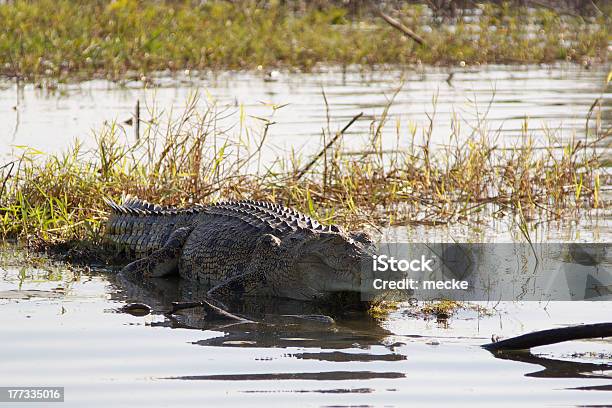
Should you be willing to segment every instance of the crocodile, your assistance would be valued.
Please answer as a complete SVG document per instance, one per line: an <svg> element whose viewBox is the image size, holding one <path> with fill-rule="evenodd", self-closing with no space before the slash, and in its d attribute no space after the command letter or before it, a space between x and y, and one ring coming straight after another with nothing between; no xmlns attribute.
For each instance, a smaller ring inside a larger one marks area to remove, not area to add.
<svg viewBox="0 0 612 408"><path fill-rule="evenodd" d="M156 205L134 197L126 197L121 204L105 199L111 210L105 229L106 240L125 253L130 261L119 273L129 279L142 279L175 275L208 288L208 296L215 298L226 296L263 295L302 300L320 300L339 293L359 293L361 283L361 265L372 253L373 243L368 234L363 232L349 232L337 225L324 225L312 218L295 210L275 203L249 200L224 202L180 208Z"/></svg>

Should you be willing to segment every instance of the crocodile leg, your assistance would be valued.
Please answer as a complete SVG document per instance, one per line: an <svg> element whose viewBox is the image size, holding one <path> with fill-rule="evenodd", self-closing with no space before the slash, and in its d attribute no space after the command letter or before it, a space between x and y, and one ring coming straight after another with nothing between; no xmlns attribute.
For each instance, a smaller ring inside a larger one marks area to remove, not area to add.
<svg viewBox="0 0 612 408"><path fill-rule="evenodd" d="M280 245L282 240L271 234L264 234L258 240L249 265L244 273L232 277L214 287L207 293L210 298L262 294L269 294L272 288L267 284L270 279L270 274L283 266L279 264L284 260Z"/></svg>
<svg viewBox="0 0 612 408"><path fill-rule="evenodd" d="M192 231L192 227L182 227L174 231L166 241L161 249L155 251L146 257L137 260L127 265L121 270L120 274L129 279L139 279L143 277L161 277L170 275L178 271L178 262L181 251L185 242Z"/></svg>

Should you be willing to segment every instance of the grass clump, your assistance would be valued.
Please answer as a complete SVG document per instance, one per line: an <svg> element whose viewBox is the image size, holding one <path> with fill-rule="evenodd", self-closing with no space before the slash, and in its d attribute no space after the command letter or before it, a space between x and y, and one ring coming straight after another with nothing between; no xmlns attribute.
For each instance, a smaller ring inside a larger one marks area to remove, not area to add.
<svg viewBox="0 0 612 408"><path fill-rule="evenodd" d="M14 0L0 3L0 20L4 26L0 33L0 74L29 81L40 81L45 78L68 80L102 77L113 79L142 76L154 71L226 69L244 69L259 67L286 67L310 70L318 64L358 64L366 66L384 64L526 63L547 62L561 59L588 63L605 58L609 37L609 22L603 17L584 17L567 15L545 8L533 9L491 4L478 5L442 22L433 16L424 5L404 3L400 10L386 10L395 18L418 33L425 41L425 45L418 45L390 26L374 13L349 13L348 9L330 4L305 4L295 8L289 2L221 1L149 1L129 0L100 1L41 0L33 1Z"/></svg>
<svg viewBox="0 0 612 408"><path fill-rule="evenodd" d="M439 322L445 322L461 311L469 311L478 313L478 315L493 316L493 309L489 309L476 303L451 300L447 299L440 299L421 302L415 301L409 304L404 314L413 317L421 318L426 320L435 319Z"/></svg>
<svg viewBox="0 0 612 408"><path fill-rule="evenodd" d="M464 302L455 301L451 300L440 300L426 303L421 307L420 312L425 316L432 316L436 318L436 319L445 320L451 317L457 310L465 308Z"/></svg>
<svg viewBox="0 0 612 408"><path fill-rule="evenodd" d="M368 308L368 313L372 318L377 319L385 319L390 313L395 311L399 309L400 303L393 301L386 301L376 301L371 303Z"/></svg>
<svg viewBox="0 0 612 408"><path fill-rule="evenodd" d="M342 133L324 134L324 148L312 158L297 154L268 163L261 158L274 123L262 117L260 127L246 127L242 110L230 112L211 101L204 110L198 110L198 96L193 96L179 116L150 111L151 120L143 121L141 136L137 141L120 126L111 123L96 134L97 148L86 150L78 143L62 154L47 154L24 147L14 160L0 168L0 233L2 237L45 245L72 243L92 247L101 241L107 210L102 198L107 197L118 201L127 193L162 205L185 206L231 199L252 199L279 202L302 211L325 223L335 223L355 228L413 224L438 225L462 222L474 226L488 222L492 217L513 219L528 233L529 222L577 217L593 209L605 209L610 205L600 190L611 181L597 149L598 143L609 136L612 130L599 128L586 139L563 138L555 131L534 135L525 124L522 136L515 147L498 146L499 134L487 131L485 118L479 119L477 128L462 127L455 122L449 132L448 143L434 148L431 142L431 126L418 134L416 127L403 128L400 123L388 124L385 115L372 121L365 148L358 152L348 152L343 145ZM390 127L397 133L397 147L384 150L381 142L383 130ZM218 118L237 115L236 125L221 129Z"/></svg>

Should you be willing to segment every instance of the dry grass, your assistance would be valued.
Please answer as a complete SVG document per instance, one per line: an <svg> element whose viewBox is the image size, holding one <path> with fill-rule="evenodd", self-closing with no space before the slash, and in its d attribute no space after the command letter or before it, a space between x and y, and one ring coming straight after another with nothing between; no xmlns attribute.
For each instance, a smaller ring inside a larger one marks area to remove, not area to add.
<svg viewBox="0 0 612 408"><path fill-rule="evenodd" d="M105 126L96 136L97 148L86 152L78 143L61 155L48 155L25 147L16 159L0 169L0 236L48 245L69 242L79 242L89 245L100 242L106 211L103 196L119 200L126 192L157 203L184 206L197 202L208 203L224 199L251 199L275 201L294 207L326 223L339 223L353 228L406 224L436 225L459 222L475 225L492 217L515 219L519 228L526 228L530 221L577 217L593 209L604 209L610 207L600 190L611 181L597 149L598 142L610 135L611 129L599 129L584 139L570 138L563 143L553 131L533 135L525 122L522 138L516 148L500 148L497 143L498 135L486 131L486 118L474 129L454 123L449 131L448 144L432 149L430 129L403 128L397 123L388 123L386 113L371 122L368 146L362 152L349 154L343 146L342 135L325 132L322 153L313 157L293 156L265 166L261 152L274 128L272 123L262 118L262 125L253 129L244 126L244 112L236 112L238 124L228 129L219 128L217 118L232 114L211 103L205 111L196 110L198 96L194 96L180 115L150 113L151 119L141 125L142 133L138 142L125 142L134 137L116 124ZM397 132L398 145L394 149L382 150L381 132L391 127ZM536 146L535 140L546 141L541 148Z"/></svg>

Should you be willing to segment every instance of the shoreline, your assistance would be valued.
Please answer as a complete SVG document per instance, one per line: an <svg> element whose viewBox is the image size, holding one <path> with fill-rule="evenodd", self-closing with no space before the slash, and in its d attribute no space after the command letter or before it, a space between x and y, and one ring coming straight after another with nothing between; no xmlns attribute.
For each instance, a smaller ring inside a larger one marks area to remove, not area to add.
<svg viewBox="0 0 612 408"><path fill-rule="evenodd" d="M57 88L69 86L77 86L94 82L103 82L119 88L127 88L134 89L174 87L191 83L195 86L199 86L200 81L212 81L239 76L247 76L260 77L266 82L275 83L278 79L267 80L271 71L283 76L316 75L376 75L393 73L412 74L464 74L484 72L506 71L528 72L536 70L552 70L556 69L562 72L573 70L590 71L603 71L609 68L607 60L587 65L574 61L562 61L521 63L477 63L472 65L450 64L446 65L416 64L396 64L366 65L354 64L347 66L339 64L320 64L307 72L295 67L281 67L270 70L259 67L239 69L209 69L195 70L185 69L172 71L168 70L153 71L143 75L137 72L129 72L120 78L109 78L103 73L91 76L75 74L75 78L43 78L33 82L24 81L17 77L0 75L0 85L39 88L53 91ZM0 91L8 90L3 87Z"/></svg>
<svg viewBox="0 0 612 408"><path fill-rule="evenodd" d="M603 17L570 16L544 8L515 8L486 4L464 11L441 26L424 6L411 4L393 15L426 41L420 45L375 15L350 15L347 9L330 5L320 9L312 5L297 13L288 6L272 5L264 9L249 3L208 2L204 5L152 3L144 4L126 0L106 4L82 4L76 13L72 2L43 0L34 3L17 2L0 5L0 18L7 22L6 32L0 36L0 77L16 77L25 82L38 82L50 79L57 80L104 78L112 80L124 80L131 70L141 76L168 69L173 72L203 69L224 70L265 68L311 71L319 64L377 66L384 64L420 64L436 66L471 65L486 63L514 64L571 61L587 66L606 61L610 46L609 22ZM52 5L57 14L50 16L44 10Z"/></svg>

